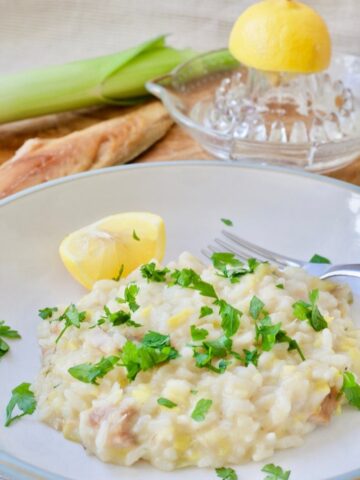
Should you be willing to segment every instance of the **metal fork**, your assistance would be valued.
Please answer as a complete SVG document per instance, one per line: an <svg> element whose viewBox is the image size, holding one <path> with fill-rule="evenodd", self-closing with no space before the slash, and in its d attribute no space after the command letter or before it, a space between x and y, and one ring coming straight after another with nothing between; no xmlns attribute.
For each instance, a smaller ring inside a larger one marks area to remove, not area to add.
<svg viewBox="0 0 360 480"><path fill-rule="evenodd" d="M217 246L211 245L201 251L207 258L211 257L212 253L221 251L225 252L234 253L236 257L245 262L249 258L255 258L261 261L268 261L276 265L280 268L284 268L288 266L292 266L304 268L311 273L318 274L321 279L331 278L337 276L344 276L360 278L360 264L343 264L339 265L319 264L313 264L277 253L264 248L241 238L235 234L223 229L221 233L227 239L215 238L214 242ZM319 275L319 266L322 272Z"/></svg>

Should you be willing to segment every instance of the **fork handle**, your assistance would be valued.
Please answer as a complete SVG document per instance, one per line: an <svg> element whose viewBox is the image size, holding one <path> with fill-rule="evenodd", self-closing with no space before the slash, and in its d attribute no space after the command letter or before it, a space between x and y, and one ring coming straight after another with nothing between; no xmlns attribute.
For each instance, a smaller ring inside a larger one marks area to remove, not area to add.
<svg viewBox="0 0 360 480"><path fill-rule="evenodd" d="M321 279L325 279L337 276L344 276L360 278L360 264L345 264L343 265L337 265L329 268L324 274L320 276Z"/></svg>

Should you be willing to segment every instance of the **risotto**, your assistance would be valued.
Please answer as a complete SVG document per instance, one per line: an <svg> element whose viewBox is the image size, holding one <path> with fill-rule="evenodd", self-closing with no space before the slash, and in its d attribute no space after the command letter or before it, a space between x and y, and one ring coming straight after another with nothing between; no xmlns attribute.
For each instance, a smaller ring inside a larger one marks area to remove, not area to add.
<svg viewBox="0 0 360 480"><path fill-rule="evenodd" d="M127 279L98 281L90 293L67 309L60 307L38 326L42 354L42 369L34 387L41 419L62 433L68 439L79 442L101 460L130 466L142 458L160 469L167 470L193 465L200 467L217 467L270 457L277 450L301 445L305 436L320 424L327 423L333 413L339 413L341 408L341 390L345 370L360 374L360 333L349 316L350 293L347 287L309 276L303 269L291 268L280 271L270 264L251 262L242 270L231 256L220 256L212 266L206 266L186 252L165 268L153 263L136 270Z"/></svg>

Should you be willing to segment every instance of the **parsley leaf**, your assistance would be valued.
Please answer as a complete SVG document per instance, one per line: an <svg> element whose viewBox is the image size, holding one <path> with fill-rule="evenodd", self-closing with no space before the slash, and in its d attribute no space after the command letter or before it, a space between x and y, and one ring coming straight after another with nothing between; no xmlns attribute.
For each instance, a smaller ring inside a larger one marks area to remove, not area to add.
<svg viewBox="0 0 360 480"><path fill-rule="evenodd" d="M137 240L135 241L140 241L140 239L137 234L135 230L133 230L133 234L132 235L133 239Z"/></svg>
<svg viewBox="0 0 360 480"><path fill-rule="evenodd" d="M261 354L257 349L255 349L251 351L244 349L244 363L246 367L251 363L256 366L258 365L258 360Z"/></svg>
<svg viewBox="0 0 360 480"><path fill-rule="evenodd" d="M170 344L170 337L156 332L148 332L139 344L136 344L128 340L123 347L121 355L121 365L127 369L127 378L130 380L134 380L140 371L145 371L152 368L157 365L167 362L178 357L179 353Z"/></svg>
<svg viewBox="0 0 360 480"><path fill-rule="evenodd" d="M156 269L156 265L154 262L150 262L152 263L142 265L140 269L142 276L148 280L148 281L161 282L165 282L166 280L166 275L169 271L169 269L168 268L160 269Z"/></svg>
<svg viewBox="0 0 360 480"><path fill-rule="evenodd" d="M178 285L182 287L193 289L199 291L201 295L217 299L217 295L215 291L213 286L209 283L202 280L200 276L193 269L186 269L179 270L175 270L171 275L172 281L172 285Z"/></svg>
<svg viewBox="0 0 360 480"><path fill-rule="evenodd" d="M118 303L128 303L129 307L132 312L134 312L139 309L139 306L136 301L136 297L140 290L139 286L134 283L127 285L124 292L124 298L118 298L116 299Z"/></svg>
<svg viewBox="0 0 360 480"><path fill-rule="evenodd" d="M258 341L261 336L261 348L265 351L270 351L276 343L288 343L288 351L295 350L298 352L302 360L305 360L304 355L297 341L288 336L284 330L281 330L281 322L273 325L270 317L263 309L264 304L255 295L250 302L250 315L256 320L258 320L261 313L266 315L258 321L256 325L256 340ZM245 366L247 361L247 355L249 359L249 353L247 354L245 349ZM259 355L254 354L257 363Z"/></svg>
<svg viewBox="0 0 360 480"><path fill-rule="evenodd" d="M75 378L85 383L98 384L96 380L103 377L115 367L118 362L120 358L117 356L111 356L107 357L103 357L99 362L93 364L91 363L86 363L77 365L68 369L68 372Z"/></svg>
<svg viewBox="0 0 360 480"><path fill-rule="evenodd" d="M220 358L226 356L226 354L230 352L232 347L232 340L226 336L225 336L220 337L220 338L203 342L203 346L206 347L207 350L211 352L211 356L213 357Z"/></svg>
<svg viewBox="0 0 360 480"><path fill-rule="evenodd" d="M5 426L9 426L13 421L22 417L25 415L30 415L35 411L36 407L36 400L34 394L30 389L30 383L23 383L15 387L12 391L12 396L6 408L6 419ZM23 413L13 416L11 416L16 406Z"/></svg>
<svg viewBox="0 0 360 480"><path fill-rule="evenodd" d="M229 365L231 365L232 362L229 360L221 359L218 364L218 365L217 369L220 374L224 373Z"/></svg>
<svg viewBox="0 0 360 480"><path fill-rule="evenodd" d="M360 409L360 385L356 381L354 374L349 371L343 372L343 383L341 391L344 394L350 405L354 406L358 409Z"/></svg>
<svg viewBox="0 0 360 480"><path fill-rule="evenodd" d="M309 263L324 264L331 264L331 262L329 259L318 254L314 254L309 261Z"/></svg>
<svg viewBox="0 0 360 480"><path fill-rule="evenodd" d="M235 308L229 304L224 300L219 299L214 303L219 306L219 312L222 319L221 326L226 336L229 337L233 336L239 328L240 324L240 317L242 316L242 312Z"/></svg>
<svg viewBox="0 0 360 480"><path fill-rule="evenodd" d="M195 325L191 325L190 329L191 333L192 340L195 341L200 341L206 338L207 337L209 332L205 329L201 328L197 328Z"/></svg>
<svg viewBox="0 0 360 480"><path fill-rule="evenodd" d="M309 314L309 319L311 319L311 305L301 300L296 302L293 305L293 314L297 319L302 320L307 320Z"/></svg>
<svg viewBox="0 0 360 480"><path fill-rule="evenodd" d="M288 351L296 350L299 354L302 360L305 361L305 357L301 349L296 340L295 340L288 336L286 332L282 330L281 330L277 333L276 338L276 343L288 343Z"/></svg>
<svg viewBox="0 0 360 480"><path fill-rule="evenodd" d="M209 410L213 402L209 399L200 399L195 406L195 407L191 415L192 419L198 422L204 421L205 417Z"/></svg>
<svg viewBox="0 0 360 480"><path fill-rule="evenodd" d="M222 223L223 223L228 226L233 226L233 222L229 219L225 218L221 218Z"/></svg>
<svg viewBox="0 0 360 480"><path fill-rule="evenodd" d="M288 480L290 476L291 471L285 471L279 466L277 466L273 464L268 464L263 467L261 471L269 474L263 479L266 480Z"/></svg>
<svg viewBox="0 0 360 480"><path fill-rule="evenodd" d="M216 468L215 470L218 477L224 480L238 480L238 477L234 469L230 468L220 467L222 468Z"/></svg>
<svg viewBox="0 0 360 480"><path fill-rule="evenodd" d="M177 406L177 404L166 398L162 397L160 397L159 399L158 397L157 403L160 405L171 409Z"/></svg>
<svg viewBox="0 0 360 480"><path fill-rule="evenodd" d="M86 311L79 312L74 304L72 304L67 307L63 314L59 317L59 321L65 320L65 325L57 338L56 337L55 343L57 343L60 339L64 333L69 327L73 326L80 329L80 324L85 320L86 316Z"/></svg>
<svg viewBox="0 0 360 480"><path fill-rule="evenodd" d="M113 276L112 280L117 281L119 281L121 279L124 269L124 265L123 263L120 267L118 274L114 277Z"/></svg>
<svg viewBox="0 0 360 480"><path fill-rule="evenodd" d="M142 325L135 322L131 319L131 314L122 310L117 311L112 313L106 305L104 307L105 314L100 320L98 323L99 324L105 323L103 322L99 323L101 320L108 321L114 326L124 325L128 326L137 327L141 327Z"/></svg>
<svg viewBox="0 0 360 480"><path fill-rule="evenodd" d="M223 360L231 351L232 345L232 340L225 336L219 338L214 340L205 341L200 345L193 346L193 356L195 360L195 363L198 368L207 368L217 373L223 373L229 364L229 362ZM217 368L212 363L213 359L221 358L223 361L220 360Z"/></svg>
<svg viewBox="0 0 360 480"><path fill-rule="evenodd" d="M211 257L212 262L215 269L221 271L224 277L230 277L232 268L239 267L243 265L243 263L235 257L235 254L227 252L214 252Z"/></svg>
<svg viewBox="0 0 360 480"><path fill-rule="evenodd" d="M5 342L1 337L0 339L0 358L2 357L8 352L10 348L7 342Z"/></svg>
<svg viewBox="0 0 360 480"><path fill-rule="evenodd" d="M297 319L302 320L307 320L312 327L316 331L321 331L329 326L319 310L316 304L319 294L319 290L315 289L310 292L309 295L310 304L305 302L301 300L293 304L293 314Z"/></svg>
<svg viewBox="0 0 360 480"><path fill-rule="evenodd" d="M11 327L7 326L4 321L0 321L0 337L3 337L11 339L19 339L22 337L21 336L18 331L11 329Z"/></svg>
<svg viewBox="0 0 360 480"><path fill-rule="evenodd" d="M17 330L14 330L10 327L6 325L4 321L0 321L0 358L2 357L9 351L10 347L6 341L1 337L4 337L10 339L19 339L22 337L21 336Z"/></svg>
<svg viewBox="0 0 360 480"><path fill-rule="evenodd" d="M259 321L256 325L256 340L260 340L262 350L266 351L270 351L273 347L276 342L276 337L279 332L281 327L281 322L273 325L269 316L266 316Z"/></svg>
<svg viewBox="0 0 360 480"><path fill-rule="evenodd" d="M213 313L213 309L207 306L202 306L200 310L200 317L198 318L202 318L209 315Z"/></svg>
<svg viewBox="0 0 360 480"><path fill-rule="evenodd" d="M280 283L278 284L276 284L276 288L280 289L284 289L284 284Z"/></svg>
<svg viewBox="0 0 360 480"><path fill-rule="evenodd" d="M170 336L161 334L158 332L150 331L143 337L142 344L144 345L153 348L159 348L170 345Z"/></svg>
<svg viewBox="0 0 360 480"><path fill-rule="evenodd" d="M264 304L257 296L253 296L250 302L249 311L250 314L253 319L256 320L260 317L259 316L263 309L264 305Z"/></svg>
<svg viewBox="0 0 360 480"><path fill-rule="evenodd" d="M53 314L54 313L59 310L58 309L57 307L46 307L42 309L37 310L39 311L38 312L39 317L45 320L46 319L52 318Z"/></svg>
<svg viewBox="0 0 360 480"><path fill-rule="evenodd" d="M239 282L241 276L251 273L254 273L255 270L260 263L256 259L252 258L247 260L247 267L241 261L236 258L234 254L226 252L216 252L212 254L211 259L213 263L214 268L220 271L223 277L230 279L231 283L235 283Z"/></svg>

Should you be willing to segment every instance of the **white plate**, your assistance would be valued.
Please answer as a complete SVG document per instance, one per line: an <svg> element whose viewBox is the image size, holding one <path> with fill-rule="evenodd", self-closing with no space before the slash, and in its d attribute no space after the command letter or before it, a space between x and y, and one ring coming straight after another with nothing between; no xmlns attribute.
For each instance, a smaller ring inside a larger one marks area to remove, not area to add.
<svg viewBox="0 0 360 480"><path fill-rule="evenodd" d="M149 210L158 213L165 219L168 237L167 260L176 257L182 250L189 250L196 254L222 230L221 216L234 220L234 230L250 240L291 256L307 259L316 252L331 258L335 262L359 262L360 228L360 188L309 174L298 174L289 170L244 167L216 162L205 161L118 167L79 175L31 189L1 202L0 217L0 275L1 317L22 333L24 339L11 342L11 352L0 361L0 412L4 412L12 388L22 382L34 380L39 368L39 352L36 338L37 308L77 300L84 291L68 276L58 256L58 244L67 233L107 215L123 211ZM145 464L131 468L123 468L105 464L87 455L80 445L65 440L61 434L40 423L34 415L16 422L9 428L0 427L0 473L10 480L67 478L75 480L167 480L171 479L194 480L216 479L215 471L188 469L171 473L161 472ZM345 474L360 467L358 448L360 441L360 413L351 409L334 419L329 427L318 429L307 437L302 447L277 453L270 461L292 470L291 480L323 480L331 477L351 480L356 474ZM261 480L265 475L259 472L264 462L237 467L239 480Z"/></svg>

